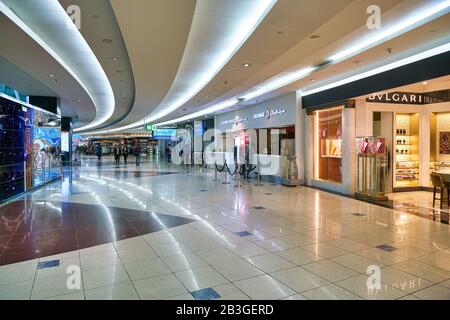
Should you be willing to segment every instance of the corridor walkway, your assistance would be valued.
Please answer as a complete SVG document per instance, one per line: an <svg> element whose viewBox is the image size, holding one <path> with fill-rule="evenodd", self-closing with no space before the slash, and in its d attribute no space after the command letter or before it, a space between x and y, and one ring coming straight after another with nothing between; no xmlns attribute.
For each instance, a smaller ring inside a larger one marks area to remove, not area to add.
<svg viewBox="0 0 450 320"><path fill-rule="evenodd" d="M213 182L214 172L187 172L174 165L147 163L138 168L132 164L115 166L112 159L105 158L101 167L93 160L83 161L82 166L66 173L62 181L56 182L0 208L0 299L450 299L450 229L448 225L420 217L305 187L290 188L265 182L263 186L255 186L255 182L243 182L239 189L231 179L230 184ZM81 269L81 288L73 289L66 283L74 266Z"/></svg>

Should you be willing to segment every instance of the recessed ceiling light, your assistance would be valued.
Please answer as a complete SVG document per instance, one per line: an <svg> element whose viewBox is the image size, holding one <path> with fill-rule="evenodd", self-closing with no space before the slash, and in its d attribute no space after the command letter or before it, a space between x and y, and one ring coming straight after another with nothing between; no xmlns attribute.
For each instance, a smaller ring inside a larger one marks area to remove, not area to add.
<svg viewBox="0 0 450 320"><path fill-rule="evenodd" d="M320 35L314 34L315 35L311 35L310 38L311 39L316 39L320 38Z"/></svg>
<svg viewBox="0 0 450 320"><path fill-rule="evenodd" d="M78 98L77 102L81 102L80 98L79 100Z"/></svg>
<svg viewBox="0 0 450 320"><path fill-rule="evenodd" d="M116 57L112 57L111 60L116 61L118 61L120 59Z"/></svg>
<svg viewBox="0 0 450 320"><path fill-rule="evenodd" d="M208 95L204 95L203 98L209 98L209 96Z"/></svg>
<svg viewBox="0 0 450 320"><path fill-rule="evenodd" d="M104 43L112 43L112 40L107 38L106 38L102 40Z"/></svg>
<svg viewBox="0 0 450 320"><path fill-rule="evenodd" d="M53 78L54 76L54 74L49 74L49 77Z"/></svg>
<svg viewBox="0 0 450 320"><path fill-rule="evenodd" d="M249 67L252 65L249 63L243 63L242 66L245 67Z"/></svg>
<svg viewBox="0 0 450 320"><path fill-rule="evenodd" d="M423 85L427 85L429 83L427 81L423 81L422 84Z"/></svg>
<svg viewBox="0 0 450 320"><path fill-rule="evenodd" d="M124 96L127 94L124 92L121 94Z"/></svg>
<svg viewBox="0 0 450 320"><path fill-rule="evenodd" d="M317 80L315 78L311 78L310 81L315 82Z"/></svg>

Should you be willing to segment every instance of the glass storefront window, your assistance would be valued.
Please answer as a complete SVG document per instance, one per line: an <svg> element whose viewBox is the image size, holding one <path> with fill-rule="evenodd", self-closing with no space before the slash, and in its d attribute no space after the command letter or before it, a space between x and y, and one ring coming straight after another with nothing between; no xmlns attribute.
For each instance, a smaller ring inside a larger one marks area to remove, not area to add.
<svg viewBox="0 0 450 320"><path fill-rule="evenodd" d="M441 112L443 113L431 113L430 116L430 171L433 172L448 174L450 173L450 113Z"/></svg>
<svg viewBox="0 0 450 320"><path fill-rule="evenodd" d="M317 111L315 113L315 157L314 161L315 171L315 179L329 181L337 183L342 183L342 107Z"/></svg>

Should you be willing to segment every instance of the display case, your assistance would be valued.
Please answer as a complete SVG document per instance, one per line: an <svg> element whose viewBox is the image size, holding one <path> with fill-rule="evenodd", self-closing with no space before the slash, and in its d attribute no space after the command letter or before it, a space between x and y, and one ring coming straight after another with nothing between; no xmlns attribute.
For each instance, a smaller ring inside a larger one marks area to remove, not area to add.
<svg viewBox="0 0 450 320"><path fill-rule="evenodd" d="M450 112L438 112L436 113L430 113L430 173L434 172L448 174L450 173ZM429 186L432 187L432 183L430 178Z"/></svg>
<svg viewBox="0 0 450 320"><path fill-rule="evenodd" d="M429 171L433 172L437 172L450 173L450 162L438 161L440 162L433 162L430 167L431 170Z"/></svg>
<svg viewBox="0 0 450 320"><path fill-rule="evenodd" d="M335 183L342 183L342 107L315 111L315 131L314 146L315 154L314 165L315 179Z"/></svg>
<svg viewBox="0 0 450 320"><path fill-rule="evenodd" d="M395 172L394 187L419 187L419 128L418 114L396 114L395 145Z"/></svg>
<svg viewBox="0 0 450 320"><path fill-rule="evenodd" d="M386 189L386 185L388 169L388 161L386 141L385 137L358 137L356 140L357 160L357 181L356 196L359 198L367 198L378 201L387 200Z"/></svg>
<svg viewBox="0 0 450 320"><path fill-rule="evenodd" d="M322 157L335 158L341 158L342 156L342 146L341 148L342 140L340 139L322 139L321 142L321 155Z"/></svg>

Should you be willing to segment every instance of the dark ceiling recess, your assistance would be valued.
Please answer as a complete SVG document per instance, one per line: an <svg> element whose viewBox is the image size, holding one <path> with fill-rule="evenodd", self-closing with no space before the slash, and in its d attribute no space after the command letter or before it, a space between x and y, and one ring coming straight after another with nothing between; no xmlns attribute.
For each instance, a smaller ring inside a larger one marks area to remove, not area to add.
<svg viewBox="0 0 450 320"><path fill-rule="evenodd" d="M58 101L57 97L37 96L29 96L29 102L30 104L38 107L47 111L57 114Z"/></svg>
<svg viewBox="0 0 450 320"><path fill-rule="evenodd" d="M425 59L394 69L369 77L359 80L334 88L306 96L302 98L302 104L303 108L315 108L331 104L335 102L349 99L377 92L428 80L448 75L450 74L450 52L446 52L441 54Z"/></svg>

